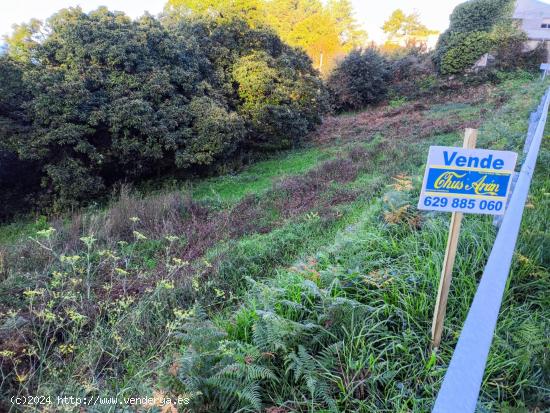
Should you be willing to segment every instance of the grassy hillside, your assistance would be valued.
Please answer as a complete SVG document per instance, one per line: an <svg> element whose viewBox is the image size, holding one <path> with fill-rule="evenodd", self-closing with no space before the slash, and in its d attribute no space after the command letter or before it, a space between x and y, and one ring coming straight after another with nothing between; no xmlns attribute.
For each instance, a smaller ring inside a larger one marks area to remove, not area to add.
<svg viewBox="0 0 550 413"><path fill-rule="evenodd" d="M275 413L295 411L428 412L443 377L496 233L489 216L467 216L464 221L448 308L442 346L436 354L429 350L430 326L450 215L418 212L415 207L429 144L461 145L463 127L480 127L478 146L521 151L530 111L537 105L545 86L538 81L518 77L494 87L482 86L439 97L328 118L306 147L251 166L237 174L214 178L143 196L125 189L108 208L51 219L16 223L0 228L0 394L5 395L61 395L87 397L184 396L191 400L186 407L195 412L260 411ZM482 389L479 407L485 411L535 411L550 407L548 350L550 307L548 238L550 146L545 138L526 211L516 255ZM122 411L122 407L103 405L88 411ZM12 407L5 396L3 408Z"/></svg>

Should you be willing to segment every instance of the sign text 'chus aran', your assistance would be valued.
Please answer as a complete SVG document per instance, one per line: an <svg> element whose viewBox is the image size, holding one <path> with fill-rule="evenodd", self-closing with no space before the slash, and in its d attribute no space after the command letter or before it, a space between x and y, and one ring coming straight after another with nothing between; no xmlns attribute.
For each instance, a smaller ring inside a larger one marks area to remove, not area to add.
<svg viewBox="0 0 550 413"><path fill-rule="evenodd" d="M506 202L517 158L517 154L513 152L478 149L467 149L452 147L431 146L429 152L418 208L424 210L444 211L498 215L505 214Z"/></svg>

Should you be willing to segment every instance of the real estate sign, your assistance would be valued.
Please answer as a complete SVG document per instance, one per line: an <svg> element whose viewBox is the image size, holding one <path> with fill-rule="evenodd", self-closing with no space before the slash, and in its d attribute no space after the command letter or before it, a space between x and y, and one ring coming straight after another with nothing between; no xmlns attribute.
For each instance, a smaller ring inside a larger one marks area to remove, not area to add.
<svg viewBox="0 0 550 413"><path fill-rule="evenodd" d="M468 149L453 147L431 146L429 152L418 208L424 210L500 215L504 214L508 195L517 158L517 154L513 152L479 149Z"/></svg>

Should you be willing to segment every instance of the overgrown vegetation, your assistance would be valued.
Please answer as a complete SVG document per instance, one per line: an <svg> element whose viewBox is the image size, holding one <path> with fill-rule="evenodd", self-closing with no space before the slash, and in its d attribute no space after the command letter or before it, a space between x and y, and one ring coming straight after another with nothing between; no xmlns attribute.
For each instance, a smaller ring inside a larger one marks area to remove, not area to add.
<svg viewBox="0 0 550 413"><path fill-rule="evenodd" d="M61 10L44 24L36 20L17 26L8 41L7 55L0 56L0 73L4 80L0 86L0 186L0 220L5 221L27 213L56 213L104 203L122 185L174 179L188 179L232 171L276 151L293 148L318 125L330 106L337 112L361 109L388 100L396 109L406 101L462 87L465 81L438 76L431 59L441 74L462 73L488 48L498 54L495 70L467 81L500 81L500 72L531 67L542 59L541 48L523 53L523 36L509 21L509 0L474 0L458 6L451 17L451 27L441 37L434 56L427 52L424 43L417 41L388 53L373 48L357 49L362 35L353 18L349 1L299 2L248 0L244 2L217 1L170 1L163 16L157 18L147 15L133 21L123 14L102 8L87 14L77 8ZM386 29L395 39L418 39L433 33L414 14L406 15L397 10L388 21ZM327 89L306 52L311 56L331 58L334 69L326 78Z"/></svg>
<svg viewBox="0 0 550 413"><path fill-rule="evenodd" d="M6 240L0 251L0 343L1 395L37 394L94 396L179 395L189 397L191 411L363 411L427 411L438 389L495 233L488 218L469 216L465 221L450 301L443 345L439 354L429 352L429 328L448 222L445 216L420 213L414 208L426 149L431 144L459 144L462 127L482 122L479 145L515 149L520 148L529 112L543 91L540 83L518 79L497 88L487 86L454 95L328 119L312 141L316 146L286 156L274 172L274 160L258 163L238 175L209 179L192 188L143 197L126 191L106 211L86 213L3 232ZM546 249L538 247L545 231L547 171L539 168L526 218L529 231L522 231L522 247L516 261L484 383L481 406L503 410L508 406L545 407L547 314L548 279ZM539 167L545 168L548 146L544 146ZM242 186L237 196L231 190L234 180Z"/></svg>
<svg viewBox="0 0 550 413"><path fill-rule="evenodd" d="M193 410L232 411L242 409L274 411L429 411L444 372L440 365L447 363L475 289L494 236L491 221L485 217L470 216L463 231L448 318L444 349L439 353L429 352L429 329L434 296L437 289L439 266L447 229L447 220L435 215L419 216L412 205L417 196L421 177L397 175L381 203L376 202L367 207L354 225L339 233L334 243L289 268L281 268L271 280L248 279L249 288L242 305L229 316L211 321L200 307L196 307L183 318L179 336L184 344L183 356L173 362L177 369L169 379L174 389L196 395L192 402ZM515 263L487 373L479 407L507 411L510 406L538 408L548 407L544 389L548 386L545 358L549 355L545 347L549 326L543 298L548 292L547 260L536 247L529 256L519 255ZM480 144L520 149L522 145L520 125L526 125L511 112L524 106L525 94L507 106L500 117L483 127ZM538 197L524 226L538 234L545 224L535 224L532 219L545 213L547 200ZM548 148L544 148L539 166L543 168L533 186L547 185L547 172L542 165ZM406 158L416 164L419 159L409 152ZM495 128L506 126L504 137ZM513 309L521 309L520 317Z"/></svg>

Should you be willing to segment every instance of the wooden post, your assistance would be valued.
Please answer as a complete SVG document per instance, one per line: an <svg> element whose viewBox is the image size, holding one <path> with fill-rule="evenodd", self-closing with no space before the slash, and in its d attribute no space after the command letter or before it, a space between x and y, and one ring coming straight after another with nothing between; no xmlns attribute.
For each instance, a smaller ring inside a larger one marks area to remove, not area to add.
<svg viewBox="0 0 550 413"><path fill-rule="evenodd" d="M451 218L450 226L445 255L440 280L432 325L432 348L438 348L440 344L449 290L451 282L453 266L455 259L463 213L459 212L453 212ZM475 149L477 138L477 130L473 129L467 128L464 135L463 148L468 149Z"/></svg>

